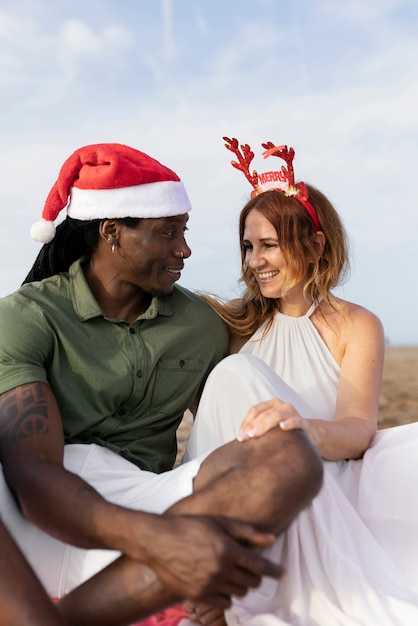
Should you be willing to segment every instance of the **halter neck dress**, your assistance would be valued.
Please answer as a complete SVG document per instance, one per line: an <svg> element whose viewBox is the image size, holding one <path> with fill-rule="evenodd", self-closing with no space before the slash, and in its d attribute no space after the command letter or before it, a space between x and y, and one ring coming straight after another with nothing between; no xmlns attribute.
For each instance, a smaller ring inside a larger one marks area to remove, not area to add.
<svg viewBox="0 0 418 626"><path fill-rule="evenodd" d="M235 600L227 615L228 626L405 626L418 624L418 497L415 483L418 472L418 423L378 431L363 459L325 463L324 482L320 493L267 552L270 558L284 565L287 574L280 582L266 578L258 589L250 591L244 599ZM278 312L268 333L261 327L242 348L239 354L228 357L217 366L208 379L191 435L186 458L192 458L212 447L233 439L249 406L275 396L293 403L303 416L331 420L334 414L340 369L310 318L315 309L314 305L302 317L291 317Z"/></svg>

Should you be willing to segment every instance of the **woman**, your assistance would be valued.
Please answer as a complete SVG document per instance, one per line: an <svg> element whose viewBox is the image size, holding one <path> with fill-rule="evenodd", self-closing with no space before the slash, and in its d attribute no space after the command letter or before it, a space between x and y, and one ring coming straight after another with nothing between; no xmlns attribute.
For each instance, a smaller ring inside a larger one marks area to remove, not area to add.
<svg viewBox="0 0 418 626"><path fill-rule="evenodd" d="M277 156L285 160L287 167L259 174L248 169L254 155L248 146L226 138L226 145L239 159L232 164L243 171L255 190L241 213L239 226L244 292L240 299L225 303L211 299L212 305L228 324L231 332L231 352L240 352L221 363L222 380L216 369L207 382L185 457L190 458L210 447L238 437L242 442L263 435L269 428L303 429L322 456L326 469L323 489L270 550L274 557L285 566L288 576L277 584L270 580L235 604L227 614L227 624L312 626L414 624L418 614L418 562L417 555L418 507L413 485L417 464L414 458L418 432L418 423L376 433L379 395L384 353L384 333L379 319L364 308L334 296L331 290L340 283L348 268L347 237L340 218L326 197L312 186L294 182L293 149L266 143L264 157Z"/></svg>

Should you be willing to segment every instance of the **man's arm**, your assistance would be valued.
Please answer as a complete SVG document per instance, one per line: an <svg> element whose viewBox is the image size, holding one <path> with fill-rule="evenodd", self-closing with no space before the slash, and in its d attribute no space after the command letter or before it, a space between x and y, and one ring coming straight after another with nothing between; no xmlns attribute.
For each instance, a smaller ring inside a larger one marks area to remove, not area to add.
<svg viewBox="0 0 418 626"><path fill-rule="evenodd" d="M255 530L250 524L195 515L189 517L185 509L181 515L154 515L121 507L108 502L80 477L66 470L63 465L63 437L60 413L50 387L43 383L30 383L0 395L0 452L6 479L24 516L31 522L62 541L84 548L106 548L120 551L129 558L158 569L163 576L165 587L177 598L202 598L222 607L228 606L231 593L242 595L249 586L256 586L263 574L279 575L279 569L266 561L249 546L268 546L274 540L271 535Z"/></svg>
<svg viewBox="0 0 418 626"><path fill-rule="evenodd" d="M65 470L63 463L64 443L60 413L52 391L46 383L31 383L16 388L0 396L0 451L5 477L16 499L17 504L25 518L45 531L59 539L84 548L107 547L101 542L99 527L93 535L91 528L97 527L94 521L104 503L103 498L89 485L78 476Z"/></svg>

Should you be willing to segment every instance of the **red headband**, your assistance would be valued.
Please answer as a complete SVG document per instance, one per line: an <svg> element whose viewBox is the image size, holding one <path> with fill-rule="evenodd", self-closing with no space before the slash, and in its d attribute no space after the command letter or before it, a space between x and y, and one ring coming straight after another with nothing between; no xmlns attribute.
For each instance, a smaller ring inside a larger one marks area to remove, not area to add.
<svg viewBox="0 0 418 626"><path fill-rule="evenodd" d="M252 197L270 189L280 191L287 196L294 196L305 208L308 212L312 220L317 231L321 230L319 219L316 211L309 201L309 197L308 190L304 182L300 182L295 185L294 178L293 161L295 152L292 147L288 149L286 145L280 146L276 146L271 142L263 143L262 146L265 150L263 157L277 156L286 162L287 168L283 165L279 171L265 172L259 175L255 170L249 172L249 166L254 156L248 144L239 146L237 138L230 139L224 136L225 147L234 153L239 161L231 161L232 166L242 171L253 188Z"/></svg>

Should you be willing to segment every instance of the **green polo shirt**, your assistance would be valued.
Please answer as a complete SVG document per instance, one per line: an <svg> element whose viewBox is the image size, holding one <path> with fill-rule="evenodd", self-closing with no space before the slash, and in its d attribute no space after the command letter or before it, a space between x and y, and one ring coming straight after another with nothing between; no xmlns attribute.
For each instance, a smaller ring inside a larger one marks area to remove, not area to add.
<svg viewBox="0 0 418 626"><path fill-rule="evenodd" d="M154 297L148 309L131 324L105 316L88 287L80 261L76 261L69 271L22 287L15 293L0 300L0 393L26 383L40 381L48 383L55 395L61 412L66 443L96 443L110 448L144 469L159 473L172 467L176 454L176 430L186 409L201 390L210 371L227 353L228 336L226 327L214 311L197 295L177 285L168 297Z"/></svg>

